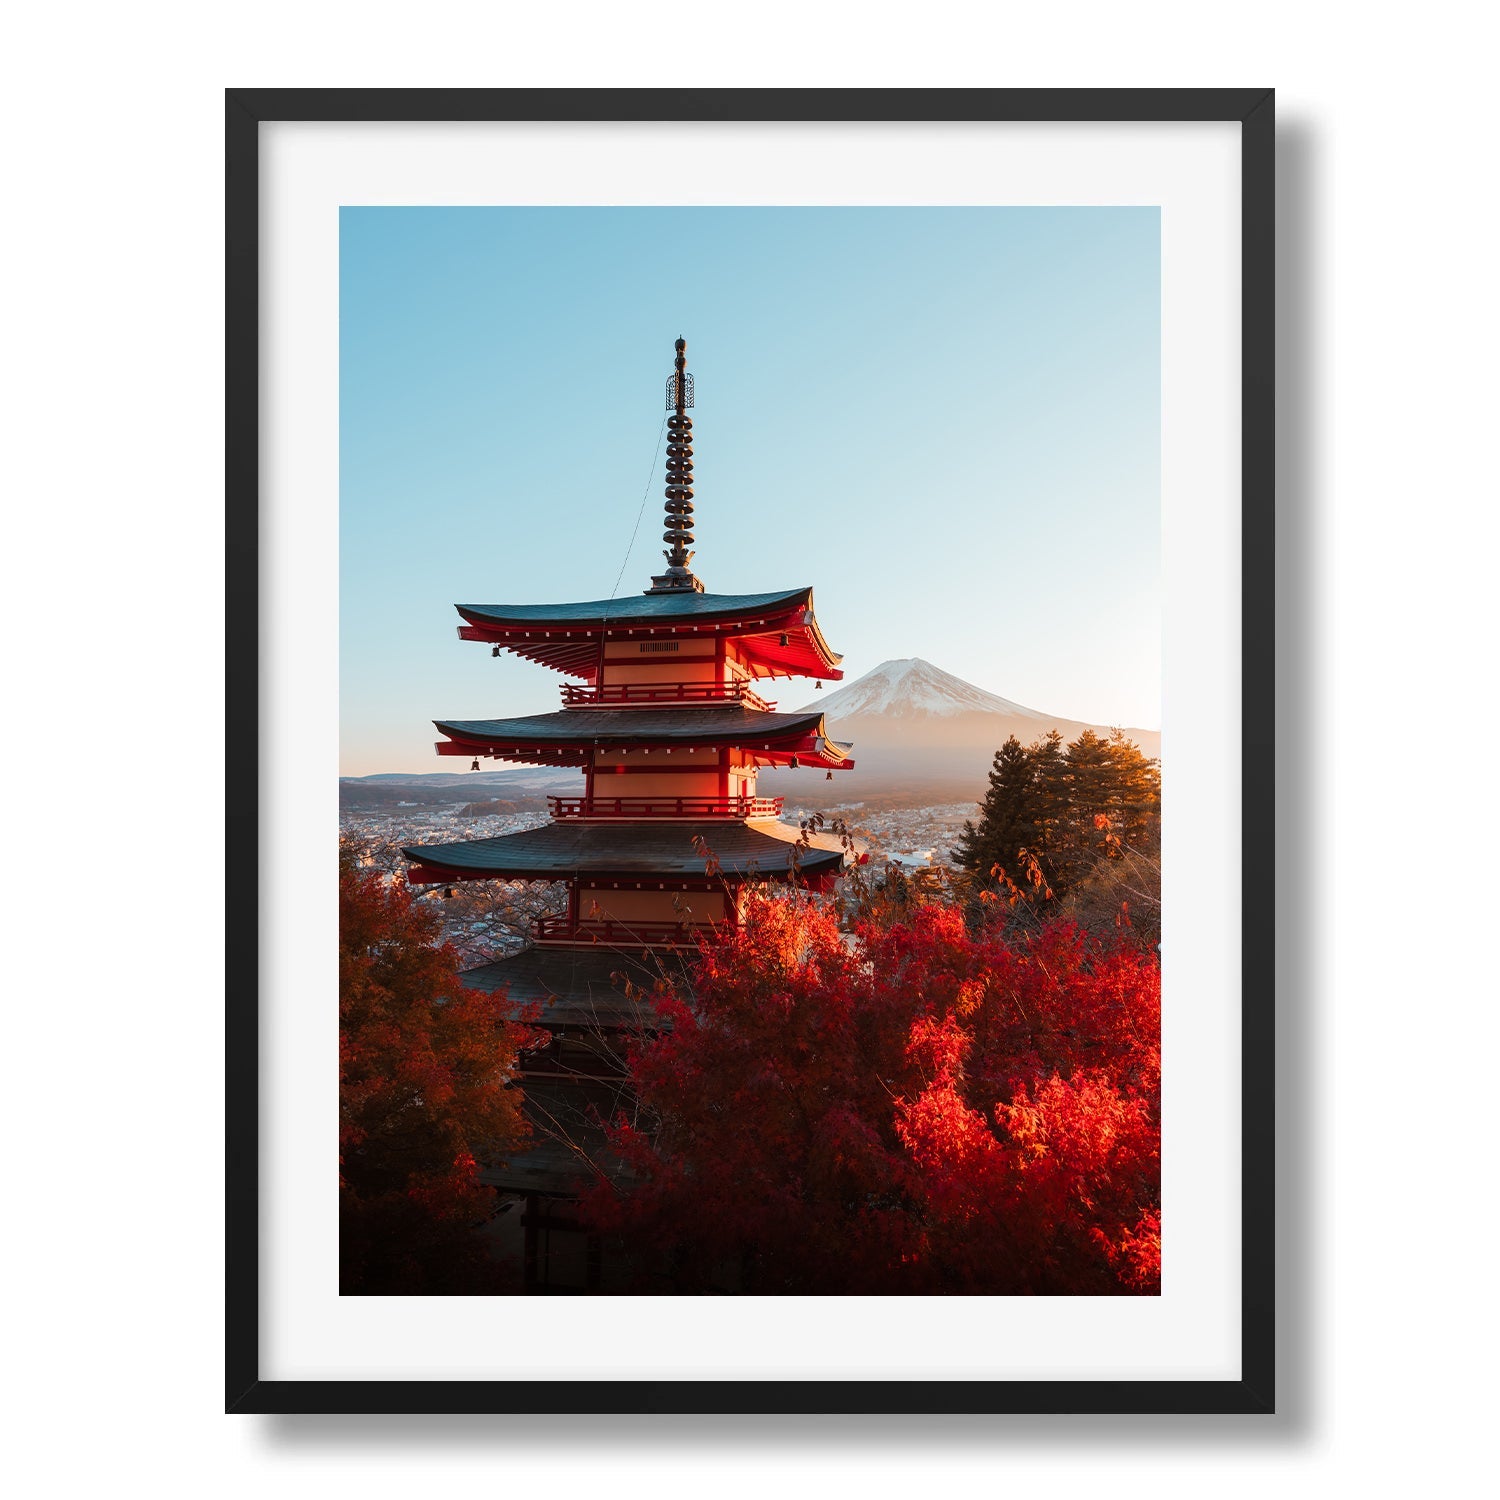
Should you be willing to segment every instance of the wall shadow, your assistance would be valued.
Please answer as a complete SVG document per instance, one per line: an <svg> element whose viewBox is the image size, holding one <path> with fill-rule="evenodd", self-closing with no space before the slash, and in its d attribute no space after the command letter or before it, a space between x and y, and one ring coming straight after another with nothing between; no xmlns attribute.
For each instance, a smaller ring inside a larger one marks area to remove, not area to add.
<svg viewBox="0 0 1500 1500"><path fill-rule="evenodd" d="M1326 853L1314 843L1315 768L1322 761L1318 713L1328 643L1318 638L1317 598L1327 573L1321 544L1324 498L1316 492L1320 355L1314 309L1318 284L1317 145L1310 122L1283 114L1278 118L1276 148L1277 415L1276 772L1277 1198L1277 1416L914 1415L909 1417L789 1414L771 1416L387 1415L284 1415L255 1418L261 1443L272 1449L435 1449L560 1458L577 1452L690 1451L770 1445L789 1452L853 1445L870 1452L937 1447L948 1453L1056 1449L1129 1451L1167 1445L1188 1451L1303 1447L1320 1426L1320 1375L1327 1353L1316 1345L1318 1268L1323 1261L1316 1214L1327 1144L1314 1137L1316 1092L1327 1061L1318 1054L1320 996L1315 991L1319 934L1319 877Z"/></svg>

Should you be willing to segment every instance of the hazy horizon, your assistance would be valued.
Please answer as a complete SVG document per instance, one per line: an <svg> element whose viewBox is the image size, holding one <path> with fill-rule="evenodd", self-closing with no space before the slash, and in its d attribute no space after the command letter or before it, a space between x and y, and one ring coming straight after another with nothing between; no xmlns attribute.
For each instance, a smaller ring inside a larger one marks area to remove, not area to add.
<svg viewBox="0 0 1500 1500"><path fill-rule="evenodd" d="M341 211L341 775L441 772L431 720L546 712L558 707L558 674L457 639L454 603L549 602L639 593L661 565L663 388L679 333L695 377L696 571L712 593L757 592L814 585L819 619L851 682L886 660L918 657L993 694L1072 721L1150 729L1160 725L1159 218L1156 209L515 209L347 208ZM783 707L810 700L811 681L775 683Z"/></svg>

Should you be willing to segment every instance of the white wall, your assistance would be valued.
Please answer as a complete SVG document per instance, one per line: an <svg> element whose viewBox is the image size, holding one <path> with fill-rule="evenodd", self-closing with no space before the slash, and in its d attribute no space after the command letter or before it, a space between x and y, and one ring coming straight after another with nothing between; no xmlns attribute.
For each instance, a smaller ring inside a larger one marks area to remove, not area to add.
<svg viewBox="0 0 1500 1500"><path fill-rule="evenodd" d="M1386 11L1333 4L902 7L569 5L566 26L545 34L539 6L274 3L218 8L147 4L16 13L7 29L8 265L6 462L10 700L8 1002L9 1201L14 1425L35 1472L26 1493L85 1494L123 1483L167 1496L481 1493L544 1484L566 1494L967 1493L1176 1497L1474 1492L1494 1471L1482 1434L1494 1401L1493 973L1479 973L1495 921L1492 797L1497 394L1492 65L1477 6L1437 3ZM1275 84L1281 124L1282 884L1282 1415L1274 1419L619 1420L585 1425L559 1419L230 1419L220 1415L218 791L221 88L222 84ZM50 874L45 852L76 819L105 878L80 885ZM209 719L191 745L167 730L185 706ZM72 728L82 716L134 725L103 737ZM76 599L129 606L124 625Z"/></svg>

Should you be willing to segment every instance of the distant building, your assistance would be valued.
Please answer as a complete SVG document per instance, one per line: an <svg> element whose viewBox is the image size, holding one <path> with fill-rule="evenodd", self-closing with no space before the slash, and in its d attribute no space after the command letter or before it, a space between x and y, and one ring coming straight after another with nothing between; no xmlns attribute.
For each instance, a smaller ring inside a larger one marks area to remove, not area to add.
<svg viewBox="0 0 1500 1500"><path fill-rule="evenodd" d="M901 851L893 852L888 856L889 862L905 867L924 867L931 864L935 848Z"/></svg>
<svg viewBox="0 0 1500 1500"><path fill-rule="evenodd" d="M790 881L829 890L845 862L841 842L826 834L804 836L781 821L782 800L757 796L757 772L768 766L851 768L849 748L829 738L820 712L777 713L756 688L764 678L799 676L836 680L843 675L817 624L810 587L751 595L712 595L688 568L693 555L692 380L680 338L667 390L666 569L643 594L600 601L546 605L459 605L461 638L511 652L578 680L564 684L558 713L487 721L438 721L438 754L548 766L582 768L583 795L549 797L551 821L544 827L492 838L405 848L413 885L501 879L566 882L567 912L537 921L531 947L466 973L464 982L481 989L505 988L515 1004L541 1003L548 1043L524 1056L522 1082L541 1145L484 1173L487 1182L523 1197L527 1283L534 1290L587 1290L609 1285L608 1261L569 1212L584 1175L607 1162L597 1118L611 1118L628 1099L621 1061L623 1031L651 1023L650 994L657 980L680 968L696 934L712 923L738 921L750 882Z"/></svg>

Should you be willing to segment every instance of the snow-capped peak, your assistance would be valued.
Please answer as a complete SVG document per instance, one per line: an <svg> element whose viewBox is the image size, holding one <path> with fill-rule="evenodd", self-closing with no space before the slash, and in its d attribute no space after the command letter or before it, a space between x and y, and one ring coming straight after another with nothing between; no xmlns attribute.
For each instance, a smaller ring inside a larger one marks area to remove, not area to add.
<svg viewBox="0 0 1500 1500"><path fill-rule="evenodd" d="M830 694L821 692L805 709L820 709L832 719L868 714L918 718L943 717L971 713L990 713L1041 720L1047 716L970 684L918 657L886 661L851 683Z"/></svg>

